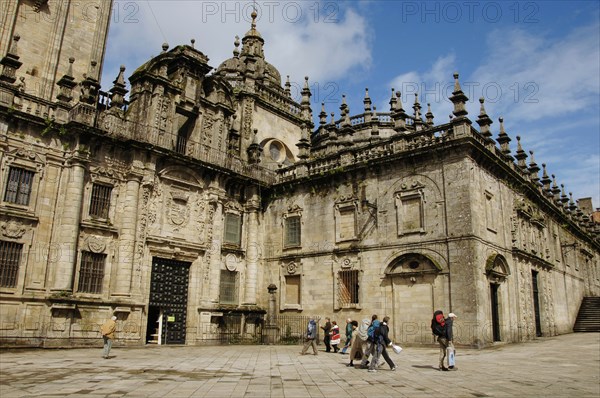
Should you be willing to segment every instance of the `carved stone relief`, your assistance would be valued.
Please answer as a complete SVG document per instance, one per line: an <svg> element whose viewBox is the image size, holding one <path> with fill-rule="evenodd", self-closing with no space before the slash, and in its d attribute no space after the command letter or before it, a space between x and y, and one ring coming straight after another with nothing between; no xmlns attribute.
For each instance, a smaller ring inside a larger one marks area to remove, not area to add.
<svg viewBox="0 0 600 398"><path fill-rule="evenodd" d="M10 238L17 239L22 237L27 231L29 227L18 221L14 220L10 220L0 224L0 228L2 235Z"/></svg>

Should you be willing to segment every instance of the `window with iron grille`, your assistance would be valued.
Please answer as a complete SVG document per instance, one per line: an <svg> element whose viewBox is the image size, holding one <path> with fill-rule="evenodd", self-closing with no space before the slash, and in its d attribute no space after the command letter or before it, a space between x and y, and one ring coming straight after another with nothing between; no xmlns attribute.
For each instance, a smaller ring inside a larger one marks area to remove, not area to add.
<svg viewBox="0 0 600 398"><path fill-rule="evenodd" d="M292 216L294 217L289 217L285 219L285 237L284 246L286 247L301 246L301 224L299 216Z"/></svg>
<svg viewBox="0 0 600 398"><path fill-rule="evenodd" d="M11 288L16 287L17 283L19 266L23 245L18 243L5 241L0 241L0 287L7 287Z"/></svg>
<svg viewBox="0 0 600 398"><path fill-rule="evenodd" d="M103 282L106 254L87 252L82 252L79 276L78 291L84 293L93 293L97 294L102 292L102 284Z"/></svg>
<svg viewBox="0 0 600 398"><path fill-rule="evenodd" d="M240 246L241 244L241 216L237 214L230 213L226 213L225 220L224 243Z"/></svg>
<svg viewBox="0 0 600 398"><path fill-rule="evenodd" d="M234 271L225 270L221 270L220 281L220 298L219 300L221 304L238 304L238 290L237 286L238 280L238 272Z"/></svg>
<svg viewBox="0 0 600 398"><path fill-rule="evenodd" d="M357 270L343 270L339 271L338 278L338 295L340 306L359 303L359 279L358 281L359 271Z"/></svg>
<svg viewBox="0 0 600 398"><path fill-rule="evenodd" d="M26 169L15 167L10 167L7 182L4 199L5 202L8 202L21 205L28 205L33 184L34 172Z"/></svg>
<svg viewBox="0 0 600 398"><path fill-rule="evenodd" d="M107 219L109 214L111 194L112 192L112 187L105 185L97 184L93 184L91 198L89 216Z"/></svg>

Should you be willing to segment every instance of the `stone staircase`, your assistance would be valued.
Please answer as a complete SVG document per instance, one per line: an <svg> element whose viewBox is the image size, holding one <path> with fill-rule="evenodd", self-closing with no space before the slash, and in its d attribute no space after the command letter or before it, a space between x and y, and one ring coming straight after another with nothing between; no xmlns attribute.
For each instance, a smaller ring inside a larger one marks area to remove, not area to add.
<svg viewBox="0 0 600 398"><path fill-rule="evenodd" d="M600 297L584 297L581 304L575 324L573 328L573 332L600 332Z"/></svg>

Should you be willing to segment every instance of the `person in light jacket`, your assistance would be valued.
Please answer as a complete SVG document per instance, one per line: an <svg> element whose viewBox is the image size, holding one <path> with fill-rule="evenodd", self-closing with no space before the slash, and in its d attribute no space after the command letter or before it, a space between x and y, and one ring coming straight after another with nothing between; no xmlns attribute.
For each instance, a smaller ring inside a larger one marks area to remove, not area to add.
<svg viewBox="0 0 600 398"><path fill-rule="evenodd" d="M306 339L307 339L301 352L300 351L301 356L306 354L309 346L312 346L313 352L314 355L318 355L317 347L316 343L317 331L317 326L314 318L310 318L307 329L307 334Z"/></svg>
<svg viewBox="0 0 600 398"><path fill-rule="evenodd" d="M100 329L104 344L103 349L103 359L109 359L109 355L112 345L113 340L115 339L116 324L117 316L113 316L103 324Z"/></svg>

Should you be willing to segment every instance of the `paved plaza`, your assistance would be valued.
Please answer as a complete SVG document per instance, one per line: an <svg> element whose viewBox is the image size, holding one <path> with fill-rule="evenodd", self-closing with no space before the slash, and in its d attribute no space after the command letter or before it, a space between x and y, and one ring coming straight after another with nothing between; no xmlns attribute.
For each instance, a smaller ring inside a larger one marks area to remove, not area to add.
<svg viewBox="0 0 600 398"><path fill-rule="evenodd" d="M102 347L82 349L17 349L0 351L0 394L1 398L22 397L69 397L86 396L109 397L351 397L552 397L600 397L600 333L581 333L545 338L522 344L501 345L483 350L457 349L457 371L441 372L436 369L438 350L434 347L406 347L400 355L391 353L399 368L393 372L386 366L374 373L345 366L349 356L320 351L318 356L299 354L300 346L213 346L203 347L175 346L124 348L114 347L109 360L101 358Z"/></svg>

